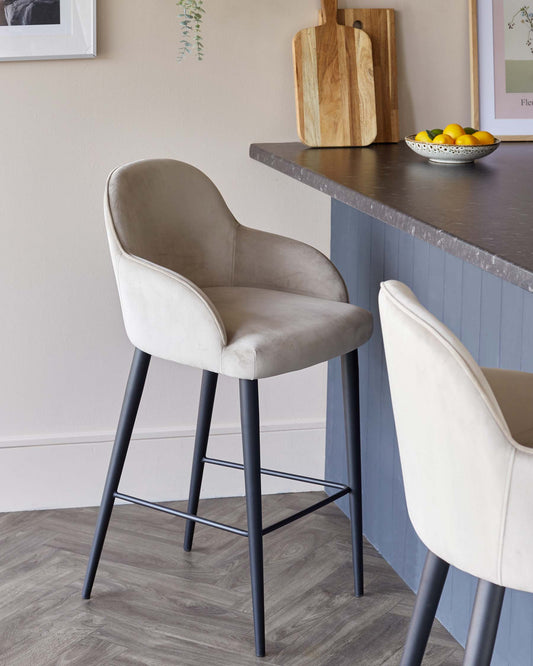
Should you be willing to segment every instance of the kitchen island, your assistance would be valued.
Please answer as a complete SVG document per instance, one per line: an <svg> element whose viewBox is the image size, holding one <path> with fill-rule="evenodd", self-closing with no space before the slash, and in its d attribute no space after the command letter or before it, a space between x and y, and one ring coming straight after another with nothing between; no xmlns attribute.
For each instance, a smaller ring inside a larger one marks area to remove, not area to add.
<svg viewBox="0 0 533 666"><path fill-rule="evenodd" d="M406 509L376 301L381 280L398 279L410 286L425 307L441 319L463 342L481 365L533 372L533 143L503 143L493 155L469 165L454 166L431 164L413 153L403 142L359 148L309 149L299 143L253 144L250 149L251 157L331 197L331 257L346 281L352 302L372 311L376 324L373 339L360 350L363 463L364 530L367 538L414 590L417 586L426 551L410 525ZM511 591L506 594L493 661L493 665L533 666L533 595ZM437 617L464 646L475 592L475 580L458 570L450 571ZM344 445L340 364L335 360L329 365L326 460L326 478L344 478ZM366 593L372 594L372 568L367 568Z"/></svg>

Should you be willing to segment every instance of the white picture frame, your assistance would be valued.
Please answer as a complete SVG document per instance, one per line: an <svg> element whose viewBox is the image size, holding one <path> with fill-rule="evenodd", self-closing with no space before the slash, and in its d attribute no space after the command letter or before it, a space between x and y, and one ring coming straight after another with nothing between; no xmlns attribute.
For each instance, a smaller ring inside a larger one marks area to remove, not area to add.
<svg viewBox="0 0 533 666"><path fill-rule="evenodd" d="M60 14L58 23L37 25L29 24L10 25L4 11L4 0L0 0L0 11L3 25L0 25L0 61L36 60L82 58L91 58L96 56L96 0L59 0ZM13 7L13 0L7 0L7 6Z"/></svg>
<svg viewBox="0 0 533 666"><path fill-rule="evenodd" d="M508 52L510 47L514 48L528 68L528 77L533 77L533 52L531 48L530 24L522 20L518 10L526 4L521 0L489 0L469 0L470 9L471 75L472 114L472 127L485 130L506 141L533 141L533 90L530 84L513 89L510 73L516 62ZM533 1L528 5L533 13Z"/></svg>

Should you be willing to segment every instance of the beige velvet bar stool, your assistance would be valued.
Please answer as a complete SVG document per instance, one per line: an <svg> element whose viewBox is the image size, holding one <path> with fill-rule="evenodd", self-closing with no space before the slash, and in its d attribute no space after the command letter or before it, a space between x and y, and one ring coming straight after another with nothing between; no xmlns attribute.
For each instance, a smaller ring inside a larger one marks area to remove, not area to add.
<svg viewBox="0 0 533 666"><path fill-rule="evenodd" d="M349 303L346 288L337 270L324 255L303 243L242 226L236 221L213 183L198 169L176 160L145 160L120 167L108 178L105 197L105 221L126 331L135 351L109 468L82 596L89 599L113 506L117 498L186 518L185 551L191 550L196 521L249 538L249 548L256 655L265 655L263 568L263 536L346 494L350 499L355 594L363 595L361 487L357 348L368 340L372 331L372 314ZM337 356L342 356L347 453L348 485L260 468L258 380L314 365ZM189 499L187 512L176 511L117 491L151 355L203 369L203 375ZM244 469L248 531L197 516L204 463ZM244 465L207 458L207 443L218 374L239 378ZM263 528L261 504L261 473L315 483L332 489L331 496L277 523Z"/></svg>
<svg viewBox="0 0 533 666"><path fill-rule="evenodd" d="M418 666L421 662L450 564L479 578L463 664L467 666L489 666L492 657L505 588L533 592L533 374L498 369L480 368L459 340L420 304L410 289L400 282L390 281L382 284L379 301L382 330L408 510L411 521L419 537L429 549L401 664L405 666Z"/></svg>

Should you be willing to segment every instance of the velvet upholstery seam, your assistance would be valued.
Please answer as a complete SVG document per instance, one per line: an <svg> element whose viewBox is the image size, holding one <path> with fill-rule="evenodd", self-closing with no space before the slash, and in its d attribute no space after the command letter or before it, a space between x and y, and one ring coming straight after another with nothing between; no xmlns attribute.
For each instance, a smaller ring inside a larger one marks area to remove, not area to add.
<svg viewBox="0 0 533 666"><path fill-rule="evenodd" d="M502 514L500 524L500 529L498 555L497 572L499 584L502 585L503 577L503 555L505 540L505 534L507 526L507 522L511 490L511 482L513 474L517 451L514 448L511 453L508 465L504 495L504 500L502 504Z"/></svg>

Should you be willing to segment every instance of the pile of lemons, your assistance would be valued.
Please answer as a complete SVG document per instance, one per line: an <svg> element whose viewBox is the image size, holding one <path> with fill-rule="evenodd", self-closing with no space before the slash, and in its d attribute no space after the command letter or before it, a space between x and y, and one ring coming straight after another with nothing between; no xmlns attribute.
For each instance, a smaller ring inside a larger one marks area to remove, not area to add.
<svg viewBox="0 0 533 666"><path fill-rule="evenodd" d="M421 131L415 136L415 140L420 142L438 144L473 145L489 145L495 143L495 137L490 133L486 131L479 131L469 127L464 128L460 125L455 123L446 126L444 130L440 129L426 130Z"/></svg>

